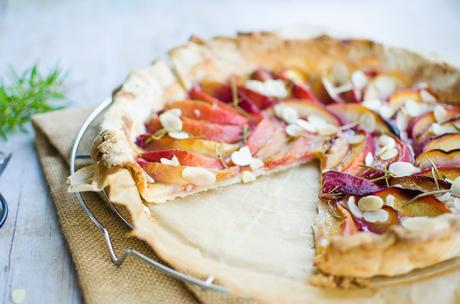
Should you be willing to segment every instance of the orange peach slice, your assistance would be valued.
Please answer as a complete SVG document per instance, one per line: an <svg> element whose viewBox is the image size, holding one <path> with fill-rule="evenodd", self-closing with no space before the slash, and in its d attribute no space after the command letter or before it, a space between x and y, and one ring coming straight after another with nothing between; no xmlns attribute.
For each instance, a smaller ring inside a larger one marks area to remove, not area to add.
<svg viewBox="0 0 460 304"><path fill-rule="evenodd" d="M425 152L437 149L445 151L450 151L458 149L460 149L460 133L457 133L453 134L445 134L434 138L427 142L424 146L422 152L425 153Z"/></svg>
<svg viewBox="0 0 460 304"><path fill-rule="evenodd" d="M460 167L460 149L455 149L450 151L446 151L439 149L434 149L424 153L420 155L416 158L415 165L423 169L430 168L432 167L432 163L434 163L436 167Z"/></svg>
<svg viewBox="0 0 460 304"><path fill-rule="evenodd" d="M247 144L250 150L253 155L257 153L267 142L274 134L276 130L274 123L270 119L266 118L260 121L252 133L247 140Z"/></svg>
<svg viewBox="0 0 460 304"><path fill-rule="evenodd" d="M340 125L340 121L335 115L328 111L326 107L319 105L315 103L300 99L289 99L282 103L296 110L300 117L305 118L311 115L319 116L320 117L327 122L333 125L338 126Z"/></svg>

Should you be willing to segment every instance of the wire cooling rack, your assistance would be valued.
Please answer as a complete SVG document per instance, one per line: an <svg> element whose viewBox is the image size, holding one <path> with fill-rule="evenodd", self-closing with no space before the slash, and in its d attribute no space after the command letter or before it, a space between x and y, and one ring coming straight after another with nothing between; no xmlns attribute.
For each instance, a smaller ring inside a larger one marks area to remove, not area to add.
<svg viewBox="0 0 460 304"><path fill-rule="evenodd" d="M115 252L111 238L110 233L92 212L88 206L82 193L77 192L76 197L82 209L99 230L103 237L113 263L118 266L122 265L128 256L132 256L172 277L187 283L195 285L205 289L223 293L228 293L228 288L214 284L213 285L214 277L210 276L205 280L201 280L191 276L175 270L168 266L154 260L132 248L126 247L121 255ZM86 132L90 126L94 121L112 102L112 98L107 98L90 114L80 129L77 135L72 148L70 158L70 173L74 175L76 168L76 161L79 159L90 159L89 153L79 153L79 149L80 143ZM102 196L109 207L131 230L133 228L132 224L127 220L117 208L108 198L105 192L101 192Z"/></svg>

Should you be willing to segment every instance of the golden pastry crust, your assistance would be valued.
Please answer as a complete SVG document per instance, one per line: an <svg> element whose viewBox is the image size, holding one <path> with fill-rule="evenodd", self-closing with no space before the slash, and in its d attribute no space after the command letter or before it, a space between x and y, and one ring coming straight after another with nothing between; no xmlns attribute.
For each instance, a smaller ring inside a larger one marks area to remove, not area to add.
<svg viewBox="0 0 460 304"><path fill-rule="evenodd" d="M232 75L248 73L259 67L276 70L288 67L297 68L319 74L328 70L335 62L344 61L357 67L374 66L383 71L400 71L408 84L426 82L439 99L460 104L460 71L444 63L433 61L415 53L403 49L389 48L368 40L339 40L324 36L308 40L285 40L272 33L251 33L232 37L217 37L209 41L193 38L186 44L170 51L171 70L165 63L158 61L147 70L134 72L114 95L114 104L107 112L102 123L102 130L94 142L92 153L95 160L108 167L124 167L129 169L144 200L160 202L159 197L170 199L184 195L171 193L161 185L147 185L143 171L135 161L136 149L134 142L135 136L144 131L143 123L152 112L162 109L167 101L182 98L195 82L205 79L224 80ZM352 236L335 235L316 257L316 264L321 271L338 276L368 278L378 275L393 276L431 265L455 256L460 248L460 219L458 215L446 215L434 219L433 229L429 231L411 231L400 226L393 227L383 234L359 233ZM156 244L151 233L142 234L144 220L138 222L134 216L135 234L150 244ZM323 228L317 224L317 232Z"/></svg>

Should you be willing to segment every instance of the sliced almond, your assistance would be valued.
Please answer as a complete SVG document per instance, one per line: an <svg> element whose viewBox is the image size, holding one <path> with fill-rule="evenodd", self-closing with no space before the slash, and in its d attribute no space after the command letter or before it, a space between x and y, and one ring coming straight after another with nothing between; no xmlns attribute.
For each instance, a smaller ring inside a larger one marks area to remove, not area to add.
<svg viewBox="0 0 460 304"><path fill-rule="evenodd" d="M318 127L326 125L327 123L324 119L317 115L311 114L313 115L308 115L308 122L309 122L317 129Z"/></svg>
<svg viewBox="0 0 460 304"><path fill-rule="evenodd" d="M386 196L385 201L385 205L389 206L393 208L394 208L395 200L395 196L390 194Z"/></svg>
<svg viewBox="0 0 460 304"><path fill-rule="evenodd" d="M396 90L397 86L397 82L395 78L389 76L383 75L379 75L381 76L376 77L373 82L377 91L380 100L385 100L391 96Z"/></svg>
<svg viewBox="0 0 460 304"><path fill-rule="evenodd" d="M364 139L365 137L363 135L359 134L355 135L354 135L347 137L346 138L347 142L350 144L356 144L361 143Z"/></svg>
<svg viewBox="0 0 460 304"><path fill-rule="evenodd" d="M176 156L173 156L171 159L163 158L160 159L160 163L167 165L176 166L180 166L179 160L178 160Z"/></svg>
<svg viewBox="0 0 460 304"><path fill-rule="evenodd" d="M396 141L391 137L387 135L380 135L378 139L378 144L382 146L386 147L389 149L394 148L396 145Z"/></svg>
<svg viewBox="0 0 460 304"><path fill-rule="evenodd" d="M377 196L372 195L368 195L359 199L358 204L358 208L362 211L374 211L380 209L383 205L384 204L383 199Z"/></svg>
<svg viewBox="0 0 460 304"><path fill-rule="evenodd" d="M317 131L317 130L314 125L310 122L303 119L297 119L296 121L297 125L298 125L305 130L312 133L316 133Z"/></svg>
<svg viewBox="0 0 460 304"><path fill-rule="evenodd" d="M372 166L373 162L374 162L374 158L372 153L370 152L369 151L365 158L365 165L368 166Z"/></svg>
<svg viewBox="0 0 460 304"><path fill-rule="evenodd" d="M420 115L422 111L419 103L412 99L409 99L405 102L404 107L406 114L412 117L416 117Z"/></svg>
<svg viewBox="0 0 460 304"><path fill-rule="evenodd" d="M168 132L168 134L171 138L178 139L185 139L189 138L189 134L185 132L181 131L170 131L172 132Z"/></svg>
<svg viewBox="0 0 460 304"><path fill-rule="evenodd" d="M453 196L460 197L460 176L458 176L453 182L451 186L450 191Z"/></svg>
<svg viewBox="0 0 460 304"><path fill-rule="evenodd" d="M276 116L277 116L286 122L290 124L294 124L299 117L297 111L293 108L283 104L279 104L274 107L274 108Z"/></svg>
<svg viewBox="0 0 460 304"><path fill-rule="evenodd" d="M434 109L433 114L435 118L435 119L438 123L442 123L443 122L447 119L448 114L446 110L443 106L439 105L436 105Z"/></svg>
<svg viewBox="0 0 460 304"><path fill-rule="evenodd" d="M453 202L454 208L458 211L460 211L460 198L455 198Z"/></svg>
<svg viewBox="0 0 460 304"><path fill-rule="evenodd" d="M269 79L265 81L249 80L245 81L245 87L251 90L266 96L276 97L279 98L283 98L287 97L288 93L284 81L280 80Z"/></svg>
<svg viewBox="0 0 460 304"><path fill-rule="evenodd" d="M389 216L387 211L383 209L377 209L379 210L363 212L363 217L367 222L374 223L380 222L383 223L388 221Z"/></svg>
<svg viewBox="0 0 460 304"><path fill-rule="evenodd" d="M357 206L355 202L355 198L354 196L350 196L348 199L347 204L349 210L354 217L358 219L361 219L363 215L361 211Z"/></svg>
<svg viewBox="0 0 460 304"><path fill-rule="evenodd" d="M293 137L297 137L303 134L304 133L304 129L298 125L296 124L290 124L285 127L285 131L289 136Z"/></svg>
<svg viewBox="0 0 460 304"><path fill-rule="evenodd" d="M417 231L432 231L435 225L433 219L426 217L418 216L420 217L409 217L402 220L402 226L410 230Z"/></svg>
<svg viewBox="0 0 460 304"><path fill-rule="evenodd" d="M147 183L155 183L155 181L151 176L146 173L148 172L143 171L144 175L145 178Z"/></svg>
<svg viewBox="0 0 460 304"><path fill-rule="evenodd" d="M393 148L389 149L380 155L380 159L384 160L388 160L392 159L398 155L398 150L396 148Z"/></svg>
<svg viewBox="0 0 460 304"><path fill-rule="evenodd" d="M246 146L245 146L236 151L231 154L231 159L234 164L240 166L246 166L251 164L252 160L252 156L250 151L248 147Z"/></svg>
<svg viewBox="0 0 460 304"><path fill-rule="evenodd" d="M354 71L351 76L351 80L353 85L356 89L360 90L364 89L367 85L368 83L368 78L364 72L360 70L356 71Z"/></svg>
<svg viewBox="0 0 460 304"><path fill-rule="evenodd" d="M369 109L376 111L378 111L382 106L383 105L382 101L381 101L377 99L369 99L371 100L366 100L362 102L362 105Z"/></svg>
<svg viewBox="0 0 460 304"><path fill-rule="evenodd" d="M177 111L174 110L181 110L177 109L173 109L165 112L160 115L159 118L160 122L163 127L164 128L169 131L181 131L182 129L182 122L179 116L177 116Z"/></svg>
<svg viewBox="0 0 460 304"><path fill-rule="evenodd" d="M326 125L318 126L317 128L319 136L320 135L324 136L328 136L336 134L339 130L337 127L331 124L324 124Z"/></svg>
<svg viewBox="0 0 460 304"><path fill-rule="evenodd" d="M435 103L437 101L435 97L430 93L426 90L422 89L419 94L422 101L428 103Z"/></svg>
<svg viewBox="0 0 460 304"><path fill-rule="evenodd" d="M195 185L200 186L205 186L213 184L216 182L216 175L212 172L206 169L197 167L187 167L182 170L182 177L189 182Z"/></svg>
<svg viewBox="0 0 460 304"><path fill-rule="evenodd" d="M256 170L263 167L264 165L264 164L260 159L256 158L252 158L252 160L249 166L250 166L251 170L255 171Z"/></svg>
<svg viewBox="0 0 460 304"><path fill-rule="evenodd" d="M325 89L328 94L332 99L336 100L340 99L336 91L336 89L335 87L327 78L323 77L322 79L322 83Z"/></svg>
<svg viewBox="0 0 460 304"><path fill-rule="evenodd" d="M361 115L359 119L359 123L362 129L369 132L373 132L375 128L376 122L374 115L371 113L366 113L362 115Z"/></svg>
<svg viewBox="0 0 460 304"><path fill-rule="evenodd" d="M252 182L256 180L256 177L252 172L248 171L243 171L242 175L241 178L242 176L242 181L243 183L247 183Z"/></svg>
<svg viewBox="0 0 460 304"><path fill-rule="evenodd" d="M388 170L392 173L397 177L409 176L420 171L420 169L416 167L412 164L408 162L403 162L400 161L392 163L389 167Z"/></svg>

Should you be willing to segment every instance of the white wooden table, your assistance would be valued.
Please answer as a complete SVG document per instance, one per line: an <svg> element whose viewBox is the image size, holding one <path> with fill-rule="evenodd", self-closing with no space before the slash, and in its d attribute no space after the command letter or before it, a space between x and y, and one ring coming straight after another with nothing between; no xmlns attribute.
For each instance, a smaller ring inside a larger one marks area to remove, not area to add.
<svg viewBox="0 0 460 304"><path fill-rule="evenodd" d="M307 23L327 26L393 44L431 52L451 61L460 62L460 1L454 1L329 1L221 1L199 2L175 1L104 1L68 1L48 0L36 1L14 0L0 0L0 75L4 75L10 65L20 70L40 61L45 68L58 64L71 72L66 82L68 95L72 101L71 106L84 106L97 103L107 96L124 78L129 70L147 65L156 57L164 54L166 50L184 42L191 34L207 37L217 34L231 34L235 32L276 28L289 25ZM10 303L13 289L26 289L25 303L80 303L82 299L69 253L61 234L55 211L35 153L34 134L30 133L11 136L8 142L0 141L0 150L15 153L10 165L0 180L0 189L10 204L10 214L6 224L0 231L0 303Z"/></svg>

